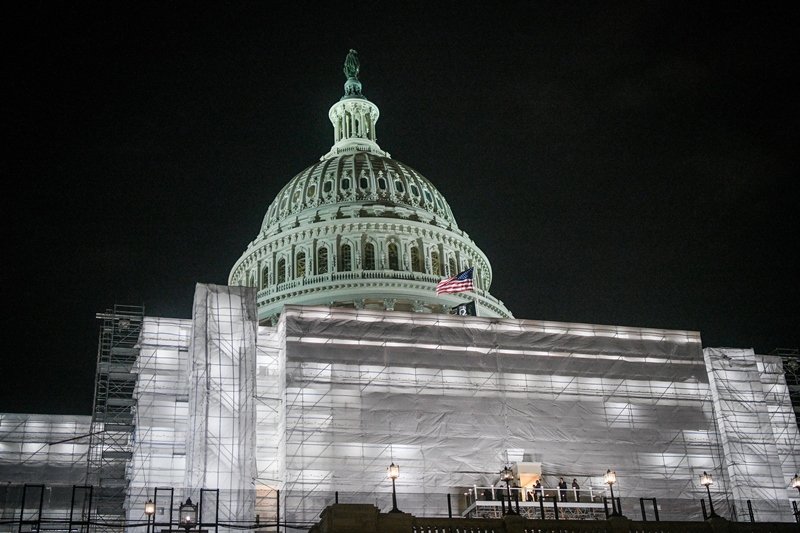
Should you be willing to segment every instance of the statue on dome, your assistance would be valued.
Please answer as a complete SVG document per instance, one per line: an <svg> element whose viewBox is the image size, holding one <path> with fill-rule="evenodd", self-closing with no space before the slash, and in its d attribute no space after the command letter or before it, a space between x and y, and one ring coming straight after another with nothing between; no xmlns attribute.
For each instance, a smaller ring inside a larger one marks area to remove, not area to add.
<svg viewBox="0 0 800 533"><path fill-rule="evenodd" d="M357 55L357 51L353 49L350 49L346 57L344 64L343 71L345 75L348 79L353 78L357 79L359 74L360 64Z"/></svg>

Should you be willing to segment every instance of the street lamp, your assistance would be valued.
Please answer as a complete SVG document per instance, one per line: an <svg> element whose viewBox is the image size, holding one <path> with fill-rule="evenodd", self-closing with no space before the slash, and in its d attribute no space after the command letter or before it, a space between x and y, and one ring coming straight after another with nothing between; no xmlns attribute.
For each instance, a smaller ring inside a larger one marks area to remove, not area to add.
<svg viewBox="0 0 800 533"><path fill-rule="evenodd" d="M713 480L712 475L704 471L700 478L700 483L706 487L707 491L710 509L710 516L715 517L717 516L714 510L713 503L711 496L710 489L710 485L713 484Z"/></svg>
<svg viewBox="0 0 800 533"><path fill-rule="evenodd" d="M144 512L147 518L147 533L150 533L151 521L156 511L155 504L152 500L153 499L149 499L145 504L144 508Z"/></svg>
<svg viewBox="0 0 800 533"><path fill-rule="evenodd" d="M610 471L612 470L608 469L604 477L604 482L609 485L611 493L612 507L612 516L618 516L619 514L617 510L616 502L613 491L613 485L617 480L615 471Z"/></svg>
<svg viewBox="0 0 800 533"><path fill-rule="evenodd" d="M514 475L510 464L506 464L501 472L502 478L506 483L507 487L508 501L508 510L507 514L517 514L513 509L510 488L510 484L512 479L514 479Z"/></svg>
<svg viewBox="0 0 800 533"><path fill-rule="evenodd" d="M387 470L388 477L392 479L392 496L393 508L389 512L393 513L397 513L401 512L397 506L396 491L396 487L395 482L399 475L399 466L392 462Z"/></svg>
<svg viewBox="0 0 800 533"><path fill-rule="evenodd" d="M180 526L184 528L187 532L197 524L197 505L192 502L190 496L179 508L179 516Z"/></svg>

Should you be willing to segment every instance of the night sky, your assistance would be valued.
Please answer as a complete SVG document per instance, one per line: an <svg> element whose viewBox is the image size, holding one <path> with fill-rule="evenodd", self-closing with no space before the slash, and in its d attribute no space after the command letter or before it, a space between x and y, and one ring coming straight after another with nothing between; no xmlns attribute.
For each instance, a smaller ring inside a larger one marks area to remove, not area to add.
<svg viewBox="0 0 800 533"><path fill-rule="evenodd" d="M433 181L449 202L458 221L491 260L495 276L491 290L518 318L698 330L705 346L753 347L760 352L800 346L797 240L798 226L798 14L773 3L631 2L528 2L493 8L484 3L270 3L19 2L4 14L2 217L2 355L0 359L0 412L91 413L98 326L95 314L115 304L144 304L149 315L189 318L195 282L226 283L228 271L258 231L263 215L282 185L329 150L333 133L326 111L343 94L342 64L349 47L359 50L364 94L382 110L377 129L380 146Z"/></svg>

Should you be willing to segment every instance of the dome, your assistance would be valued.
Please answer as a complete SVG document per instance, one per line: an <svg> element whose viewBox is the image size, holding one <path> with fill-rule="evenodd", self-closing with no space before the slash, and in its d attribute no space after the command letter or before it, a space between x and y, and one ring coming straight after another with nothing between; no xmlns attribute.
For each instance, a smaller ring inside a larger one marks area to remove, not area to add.
<svg viewBox="0 0 800 533"><path fill-rule="evenodd" d="M396 160L369 152L356 152L351 154L324 159L301 172L288 182L269 207L261 228L262 234L271 235L287 227L317 216L320 207L331 205L345 206L349 204L371 207L370 211L388 213L387 208L406 208L418 218L430 219L432 223L457 228L456 222L446 201L430 181L410 167ZM402 209L396 213L403 213Z"/></svg>
<svg viewBox="0 0 800 533"><path fill-rule="evenodd" d="M474 301L479 316L512 317L501 301L488 294L493 272L488 259L464 231L459 229L449 205L432 183L413 168L394 159L378 146L375 128L379 115L378 107L362 95L355 52L351 51L345 64L345 95L331 107L328 114L334 129L334 143L330 151L287 183L268 207L260 231L231 269L229 284L256 286L259 319L266 323L274 322L285 304L323 305L435 313L446 313L459 304ZM474 291L436 295L438 282L470 268L474 269Z"/></svg>

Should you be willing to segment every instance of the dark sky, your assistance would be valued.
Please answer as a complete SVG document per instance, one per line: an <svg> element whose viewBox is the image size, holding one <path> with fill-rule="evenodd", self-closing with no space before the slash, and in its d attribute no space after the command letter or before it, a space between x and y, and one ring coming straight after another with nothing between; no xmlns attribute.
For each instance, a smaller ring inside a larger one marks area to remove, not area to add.
<svg viewBox="0 0 800 533"><path fill-rule="evenodd" d="M90 413L98 328L95 314L114 304L144 304L148 314L189 318L195 282L225 283L231 266L256 234L268 206L283 184L330 149L332 133L326 110L342 95L342 63L349 47L360 51L364 92L382 111L377 130L380 146L430 179L448 200L460 224L489 257L495 270L492 291L519 318L699 330L705 346L752 347L761 352L800 345L797 239L798 225L798 13L773 3L743 2L527 2L490 8L490 3L361 3L254 3L24 2L4 12L3 139L2 356L0 360L0 412Z"/></svg>

